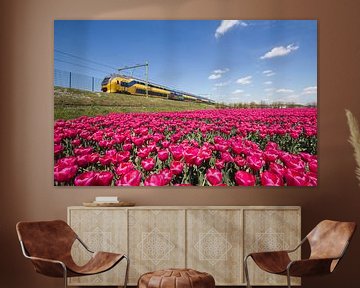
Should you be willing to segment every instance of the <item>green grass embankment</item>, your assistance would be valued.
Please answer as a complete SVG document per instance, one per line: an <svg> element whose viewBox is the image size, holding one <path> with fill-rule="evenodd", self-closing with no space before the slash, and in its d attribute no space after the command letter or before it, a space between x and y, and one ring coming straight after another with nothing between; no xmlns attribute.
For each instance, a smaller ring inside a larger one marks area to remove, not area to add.
<svg viewBox="0 0 360 288"><path fill-rule="evenodd" d="M141 112L183 111L188 110L195 110L214 109L216 106L207 104L170 100L166 99L131 95L114 93L92 92L77 89L57 87L54 87L54 119L71 119L86 115L87 116L93 116L102 115L110 113Z"/></svg>

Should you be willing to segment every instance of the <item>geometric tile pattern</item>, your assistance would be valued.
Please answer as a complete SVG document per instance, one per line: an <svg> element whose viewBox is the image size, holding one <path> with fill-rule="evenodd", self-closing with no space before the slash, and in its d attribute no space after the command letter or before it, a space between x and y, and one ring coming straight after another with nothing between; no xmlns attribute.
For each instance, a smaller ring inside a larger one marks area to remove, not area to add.
<svg viewBox="0 0 360 288"><path fill-rule="evenodd" d="M170 253L175 247L174 243L171 242L170 237L170 233L166 232L161 232L158 228L154 228L151 232L147 233L148 232L142 232L142 241L138 244L138 248L141 250L142 256L142 260L149 260L155 264L157 264L163 260L170 260Z"/></svg>
<svg viewBox="0 0 360 288"><path fill-rule="evenodd" d="M199 259L208 261L211 265L215 265L218 261L223 260L227 260L227 252L233 247L227 239L227 233L219 233L213 226L210 230L205 233L199 233L200 238L198 242L194 245L195 249L199 252Z"/></svg>
<svg viewBox="0 0 360 288"><path fill-rule="evenodd" d="M243 233L242 228L242 209L218 209L199 209L187 210L186 224L187 230L187 266L200 271L205 271L213 275L217 285L237 285L242 283L242 260L243 256L242 251L242 237Z"/></svg>
<svg viewBox="0 0 360 288"><path fill-rule="evenodd" d="M256 235L255 241L252 247L254 252L255 251L275 251L284 250L285 248L290 246L285 242L284 235L286 234L282 232L278 232L274 231L271 227L264 232L258 232L254 235Z"/></svg>
<svg viewBox="0 0 360 288"><path fill-rule="evenodd" d="M129 278L130 283L137 283L139 276L145 272L174 267L185 268L185 210L177 209L139 209L129 209L129 219L133 219L130 221L137 224L129 226L129 254L131 262L131 266Z"/></svg>

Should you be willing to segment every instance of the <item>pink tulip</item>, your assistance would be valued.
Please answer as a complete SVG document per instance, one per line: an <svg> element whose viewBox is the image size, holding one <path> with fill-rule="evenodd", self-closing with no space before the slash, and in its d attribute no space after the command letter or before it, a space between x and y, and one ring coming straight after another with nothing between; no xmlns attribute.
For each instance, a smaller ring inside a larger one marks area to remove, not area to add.
<svg viewBox="0 0 360 288"><path fill-rule="evenodd" d="M231 147L234 152L234 153L239 154L243 153L244 149L243 144L240 142L235 142L237 143L232 143Z"/></svg>
<svg viewBox="0 0 360 288"><path fill-rule="evenodd" d="M93 148L92 147L89 147L85 148L75 148L74 151L75 155L79 155L78 156L90 154L93 152Z"/></svg>
<svg viewBox="0 0 360 288"><path fill-rule="evenodd" d="M70 156L62 158L57 161L56 165L68 166L72 166L76 165L76 157L73 156Z"/></svg>
<svg viewBox="0 0 360 288"><path fill-rule="evenodd" d="M173 161L170 165L170 169L173 174L176 175L180 175L183 171L183 167L184 167L183 163L182 163L179 161Z"/></svg>
<svg viewBox="0 0 360 288"><path fill-rule="evenodd" d="M264 153L265 160L268 162L273 162L278 158L278 154L276 150L272 150L268 149L270 150L266 150Z"/></svg>
<svg viewBox="0 0 360 288"><path fill-rule="evenodd" d="M137 146L139 146L143 145L144 141L144 138L134 138L132 139L133 143Z"/></svg>
<svg viewBox="0 0 360 288"><path fill-rule="evenodd" d="M149 153L150 155L151 150L147 147L141 147L143 148L139 148L137 152L137 156L141 158L145 158L148 157Z"/></svg>
<svg viewBox="0 0 360 288"><path fill-rule="evenodd" d="M131 151L132 149L132 144L130 143L127 143L123 144L123 150L126 151Z"/></svg>
<svg viewBox="0 0 360 288"><path fill-rule="evenodd" d="M246 159L245 159L240 156L236 156L236 158L234 160L235 164L240 167L242 167L246 165Z"/></svg>
<svg viewBox="0 0 360 288"><path fill-rule="evenodd" d="M285 177L287 184L287 186L309 186L309 179L306 174L303 173L298 170L291 169L287 169L286 174L285 172Z"/></svg>
<svg viewBox="0 0 360 288"><path fill-rule="evenodd" d="M291 159L287 160L285 160L285 164L287 168L300 171L301 172L303 172L305 168L305 164L303 160L302 161L300 157L292 157Z"/></svg>
<svg viewBox="0 0 360 288"><path fill-rule="evenodd" d="M54 180L60 182L67 182L71 180L76 174L78 169L78 166L76 165L66 166L63 164L59 164L55 166L54 167Z"/></svg>
<svg viewBox="0 0 360 288"><path fill-rule="evenodd" d="M111 164L111 162L112 164L115 157L114 158L110 156L106 155L105 155L101 157L100 156L99 161L102 166L107 166Z"/></svg>
<svg viewBox="0 0 360 288"><path fill-rule="evenodd" d="M94 172L96 171L89 171L81 174L76 177L74 182L76 186L108 186L111 184L113 177L112 173L108 171Z"/></svg>
<svg viewBox="0 0 360 288"><path fill-rule="evenodd" d="M163 148L168 148L170 146L170 142L166 140L164 141L162 141L161 144Z"/></svg>
<svg viewBox="0 0 360 288"><path fill-rule="evenodd" d="M121 176L124 175L129 172L135 169L134 164L130 162L122 162L124 163L120 163L118 167L117 167L115 171L117 175Z"/></svg>
<svg viewBox="0 0 360 288"><path fill-rule="evenodd" d="M168 159L169 155L168 151L166 150L162 150L158 152L158 158L162 161L164 161Z"/></svg>
<svg viewBox="0 0 360 288"><path fill-rule="evenodd" d="M147 158L141 161L141 165L146 171L150 171L154 169L155 165L155 160L152 158Z"/></svg>
<svg viewBox="0 0 360 288"><path fill-rule="evenodd" d="M260 156L256 155L251 155L253 156L248 156L246 159L248 164L250 168L256 171L260 170L263 167L264 163L264 162Z"/></svg>
<svg viewBox="0 0 360 288"><path fill-rule="evenodd" d="M261 175L261 182L263 186L282 186L284 185L282 177L275 173L270 172L268 171L264 171Z"/></svg>
<svg viewBox="0 0 360 288"><path fill-rule="evenodd" d="M309 172L306 174L309 180L309 186L317 186L318 179L317 175L318 174L313 172Z"/></svg>
<svg viewBox="0 0 360 288"><path fill-rule="evenodd" d="M318 165L317 161L315 158L313 161L312 159L309 163L309 170L312 172L317 173Z"/></svg>
<svg viewBox="0 0 360 288"><path fill-rule="evenodd" d="M278 150L279 148L278 144L274 142L269 141L266 145L265 148L266 151L271 150Z"/></svg>
<svg viewBox="0 0 360 288"><path fill-rule="evenodd" d="M90 155L80 155L76 157L76 161L77 163L80 167L85 167L89 165L90 161Z"/></svg>
<svg viewBox="0 0 360 288"><path fill-rule="evenodd" d="M116 154L117 162L121 163L122 162L128 162L130 159L130 152L128 151L122 151L124 152L119 152Z"/></svg>
<svg viewBox="0 0 360 288"><path fill-rule="evenodd" d="M164 186L165 184L164 178L163 175L159 174L154 174L150 176L144 181L144 186Z"/></svg>
<svg viewBox="0 0 360 288"><path fill-rule="evenodd" d="M286 169L287 168L285 168L281 165L277 163L273 162L271 162L269 168L269 172L274 173L282 177L285 175Z"/></svg>
<svg viewBox="0 0 360 288"><path fill-rule="evenodd" d="M194 147L190 147L192 148L185 149L184 154L184 158L186 163L189 165L195 164L196 158L199 152L199 149Z"/></svg>
<svg viewBox="0 0 360 288"><path fill-rule="evenodd" d="M237 185L242 186L254 186L255 184L255 176L249 173L250 172L242 171L237 171L235 174L235 181Z"/></svg>
<svg viewBox="0 0 360 288"><path fill-rule="evenodd" d="M223 169L225 167L225 163L224 161L220 159L216 159L215 163L215 167L219 170Z"/></svg>
<svg viewBox="0 0 360 288"><path fill-rule="evenodd" d="M101 171L103 172L98 172L97 175L96 182L96 186L109 186L111 183L113 178L113 174L111 172L107 171Z"/></svg>
<svg viewBox="0 0 360 288"><path fill-rule="evenodd" d="M182 159L183 157L183 148L180 146L172 146L171 148L170 146L170 151L174 159L174 160L178 161Z"/></svg>
<svg viewBox="0 0 360 288"><path fill-rule="evenodd" d="M164 169L159 172L159 175L162 175L164 180L164 185L168 185L171 181L173 176L174 175L172 171L167 168Z"/></svg>
<svg viewBox="0 0 360 288"><path fill-rule="evenodd" d="M76 186L96 186L96 180L95 178L96 172L92 171L87 171L89 172L85 172L79 175L75 178L74 182Z"/></svg>
<svg viewBox="0 0 360 288"><path fill-rule="evenodd" d="M133 170L128 172L121 178L116 183L117 186L139 186L141 182L141 174L140 172L136 170Z"/></svg>
<svg viewBox="0 0 360 288"><path fill-rule="evenodd" d="M230 162L234 162L234 158L232 157L230 153L226 152L222 152L221 155L221 159L226 163Z"/></svg>
<svg viewBox="0 0 360 288"><path fill-rule="evenodd" d="M222 184L222 175L221 171L218 170L213 168L209 168L206 173L206 178L211 185L214 186Z"/></svg>
<svg viewBox="0 0 360 288"><path fill-rule="evenodd" d="M303 152L299 154L304 161L309 162L314 159L314 156L308 153Z"/></svg>
<svg viewBox="0 0 360 288"><path fill-rule="evenodd" d="M64 149L64 147L60 144L55 144L54 147L54 154L57 155L61 153Z"/></svg>

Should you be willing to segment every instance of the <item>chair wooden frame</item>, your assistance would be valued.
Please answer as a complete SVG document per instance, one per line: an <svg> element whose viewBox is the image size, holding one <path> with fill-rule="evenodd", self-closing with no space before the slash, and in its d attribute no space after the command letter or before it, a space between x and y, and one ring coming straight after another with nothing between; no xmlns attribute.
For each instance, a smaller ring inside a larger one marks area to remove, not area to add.
<svg viewBox="0 0 360 288"><path fill-rule="evenodd" d="M21 222L17 223L16 228L22 252L25 258L31 260L33 264L36 271L41 274L52 277L63 277L64 281L64 287L67 288L68 286L67 281L68 277L72 277L87 276L105 272L111 269L121 262L122 258L126 260L126 266L125 277L123 287L127 288L130 261L127 255L123 254L119 254L104 252L95 252L90 249L79 237L64 221L60 220L56 220L52 221L30 222ZM26 247L23 240L23 236L21 232L20 226L28 224L37 224L40 223L53 224L59 223L62 225L66 225L72 232L74 237L73 242L78 241L92 256L88 263L81 267L77 266L79 270L72 269L66 265L66 262L58 259L53 259L45 258L41 257L31 256ZM102 256L103 255L109 255L113 256L113 260L106 269L92 273L87 271L85 266L93 260Z"/></svg>
<svg viewBox="0 0 360 288"><path fill-rule="evenodd" d="M327 220L321 222L305 237L301 241L294 249L278 251L274 251L251 253L245 256L244 261L244 271L247 287L251 288L248 269L248 258L252 258L259 267L263 270L270 273L287 276L287 284L288 288L291 288L291 276L299 277L308 276L320 275L332 273L341 259L344 255L348 247L357 225L353 222L342 222ZM336 255L332 255L333 251L329 253L323 252L317 253L316 249L317 247L319 251L319 239L315 239L314 234L325 226L332 228L342 227L337 230L346 231L345 235L340 236L343 245L338 245L341 252ZM309 242L311 250L311 256L307 259L295 260L291 261L288 254L294 252L302 246L307 241ZM280 264L274 265L275 259L279 259ZM271 264L266 263L267 258L271 258ZM312 248L312 244L316 244L317 246Z"/></svg>

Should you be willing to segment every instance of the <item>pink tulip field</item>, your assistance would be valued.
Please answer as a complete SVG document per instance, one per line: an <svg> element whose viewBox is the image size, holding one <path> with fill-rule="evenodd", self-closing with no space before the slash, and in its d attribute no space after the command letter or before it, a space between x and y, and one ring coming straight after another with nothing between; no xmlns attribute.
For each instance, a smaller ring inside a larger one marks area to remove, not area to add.
<svg viewBox="0 0 360 288"><path fill-rule="evenodd" d="M138 113L117 113L92 117L84 116L69 120L57 120L54 125L54 185L59 186L191 186L195 185L204 186L317 186L317 108L287 108L281 109L267 108L265 109L222 109L180 112Z"/></svg>

